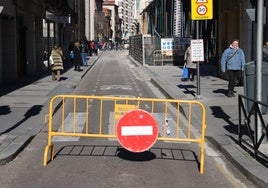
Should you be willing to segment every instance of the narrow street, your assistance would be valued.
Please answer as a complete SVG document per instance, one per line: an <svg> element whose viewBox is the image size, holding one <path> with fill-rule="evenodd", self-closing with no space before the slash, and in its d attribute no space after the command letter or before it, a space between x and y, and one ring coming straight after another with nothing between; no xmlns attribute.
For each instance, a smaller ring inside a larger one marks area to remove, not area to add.
<svg viewBox="0 0 268 188"><path fill-rule="evenodd" d="M155 145L149 150L142 153L135 153L129 152L120 146L116 139L75 138L71 137L63 139L53 140L55 147L55 159L49 162L45 168L42 163L44 149L47 142L47 127L45 127L19 155L12 161L4 166L0 166L0 181L1 187L5 188L52 187L89 187L93 188L106 187L132 187L138 188L165 187L169 188L182 187L190 188L199 187L213 188L216 187L254 187L245 177L228 163L222 155L215 150L207 143L206 147L205 164L205 171L203 175L199 174L198 163L198 146L190 143L177 143L157 141ZM164 98L163 94L151 83L149 77L141 66L137 66L127 58L127 51L105 51L93 67L81 81L74 91L73 95L112 96L145 97L148 98ZM83 105L78 104L77 112L84 113ZM67 105L66 110L72 112L73 105ZM88 106L89 110L94 108L94 102ZM96 111L92 113L97 115L99 113ZM54 116L59 116L58 111ZM107 118L105 122L110 122ZM79 121L83 121L82 117Z"/></svg>

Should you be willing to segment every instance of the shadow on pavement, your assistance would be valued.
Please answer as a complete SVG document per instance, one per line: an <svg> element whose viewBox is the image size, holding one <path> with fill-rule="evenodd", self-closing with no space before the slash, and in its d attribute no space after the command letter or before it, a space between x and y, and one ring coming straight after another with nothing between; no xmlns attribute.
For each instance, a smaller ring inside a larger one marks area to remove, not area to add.
<svg viewBox="0 0 268 188"><path fill-rule="evenodd" d="M183 89L183 93L188 94L190 94L195 97L196 91L196 86L195 86L191 84L181 84L177 85L178 88Z"/></svg>
<svg viewBox="0 0 268 188"><path fill-rule="evenodd" d="M11 109L10 106L6 105L2 105L4 106L0 106L0 117L2 115L6 115L10 113L11 113Z"/></svg>
<svg viewBox="0 0 268 188"><path fill-rule="evenodd" d="M11 127L4 131L5 132L0 133L0 135L5 134L13 130L18 127L24 122L28 119L32 117L32 116L36 116L37 115L41 112L43 105L36 105L32 106L24 115L24 118Z"/></svg>
<svg viewBox="0 0 268 188"><path fill-rule="evenodd" d="M224 94L226 97L228 93L228 90L222 89L216 89L218 90L214 90L213 93L220 94Z"/></svg>
<svg viewBox="0 0 268 188"><path fill-rule="evenodd" d="M156 158L156 155L153 153L149 151L147 151L139 153L135 153L128 151L123 148L118 148L117 151L117 156L122 159L132 161L148 161L152 160Z"/></svg>
<svg viewBox="0 0 268 188"><path fill-rule="evenodd" d="M5 95L13 91L18 90L18 89L28 85L39 80L43 78L51 75L51 72L49 68L47 68L47 69L41 72L37 73L34 75L26 75L21 77L17 82L18 83L8 83L0 84L0 97ZM64 69L65 70L61 71L61 75L62 75L74 66L70 65L72 64L66 64L65 66L64 64ZM67 78L65 77L61 77L62 80Z"/></svg>
<svg viewBox="0 0 268 188"><path fill-rule="evenodd" d="M125 160L136 161L147 161L155 159L174 160L186 161L190 161L197 162L198 167L200 162L199 163L198 157L195 152L187 149L173 149L167 148L153 147L147 151L139 153L130 152L123 148L119 146L94 145L68 145L60 148L58 152L55 154L54 158L61 156L97 156L114 157L118 156L120 158Z"/></svg>

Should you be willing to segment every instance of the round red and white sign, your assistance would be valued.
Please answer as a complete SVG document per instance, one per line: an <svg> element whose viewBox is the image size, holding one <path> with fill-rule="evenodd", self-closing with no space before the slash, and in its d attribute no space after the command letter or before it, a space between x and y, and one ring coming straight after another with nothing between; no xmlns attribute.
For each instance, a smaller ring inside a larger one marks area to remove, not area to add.
<svg viewBox="0 0 268 188"><path fill-rule="evenodd" d="M123 147L129 151L134 152L141 152L145 151L149 149L153 146L157 139L158 135L158 126L156 121L153 116L149 113L143 110L139 109L135 110L133 110L126 113L120 118L117 124L116 131L117 136L118 140L122 147Z"/></svg>

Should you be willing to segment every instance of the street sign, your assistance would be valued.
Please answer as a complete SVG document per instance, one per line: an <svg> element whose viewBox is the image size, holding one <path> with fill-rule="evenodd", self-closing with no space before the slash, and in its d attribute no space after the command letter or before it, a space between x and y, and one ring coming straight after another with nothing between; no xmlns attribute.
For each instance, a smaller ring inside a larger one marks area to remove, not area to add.
<svg viewBox="0 0 268 188"><path fill-rule="evenodd" d="M197 62L204 61L204 48L203 39L195 39L191 40L191 58L193 62Z"/></svg>
<svg viewBox="0 0 268 188"><path fill-rule="evenodd" d="M174 45L173 38L161 38L161 49L162 53L166 54L168 53L173 54Z"/></svg>
<svg viewBox="0 0 268 188"><path fill-rule="evenodd" d="M123 114L131 110L133 110L137 108L137 106L136 105L122 104L115 104L114 111L114 119L116 120L120 119Z"/></svg>
<svg viewBox="0 0 268 188"><path fill-rule="evenodd" d="M192 20L206 20L213 19L213 0L191 0L191 12Z"/></svg>
<svg viewBox="0 0 268 188"><path fill-rule="evenodd" d="M117 124L116 131L118 140L122 147L123 147L129 151L138 153L141 152L145 151L151 148L156 141L158 136L158 127L157 122L151 114L145 111L140 109L136 109L128 112L123 115L119 120Z"/></svg>

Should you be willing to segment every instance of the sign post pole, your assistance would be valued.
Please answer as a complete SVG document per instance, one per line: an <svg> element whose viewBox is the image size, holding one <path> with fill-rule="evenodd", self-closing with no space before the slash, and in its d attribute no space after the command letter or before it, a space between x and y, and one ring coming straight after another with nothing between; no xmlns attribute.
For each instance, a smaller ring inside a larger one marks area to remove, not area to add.
<svg viewBox="0 0 268 188"><path fill-rule="evenodd" d="M199 99L201 97L200 94L201 96L200 87L200 61L197 61L197 96L195 96ZM197 34L196 38L199 39L199 22L197 19L196 24L196 28Z"/></svg>
<svg viewBox="0 0 268 188"><path fill-rule="evenodd" d="M259 0L257 6L257 47L257 52L256 71L256 76L257 74L256 81L256 100L261 101L262 101L262 50L263 32L263 8L264 2L263 0ZM260 139L262 134L262 130L261 121L258 115L257 122L258 131L257 134L258 139Z"/></svg>
<svg viewBox="0 0 268 188"><path fill-rule="evenodd" d="M196 20L196 39L199 39L199 21L197 20L206 20L213 19L213 0L191 0L191 14L192 20ZM196 61L197 63L197 98L200 98L201 93L200 90L200 61Z"/></svg>
<svg viewBox="0 0 268 188"><path fill-rule="evenodd" d="M192 62L196 62L197 64L196 69L197 67L197 98L200 98L200 62L204 61L204 44L203 39L199 39L199 32L197 28L197 39L195 39L191 40L191 56ZM198 25L198 20L197 22L197 26L195 27L199 28Z"/></svg>

